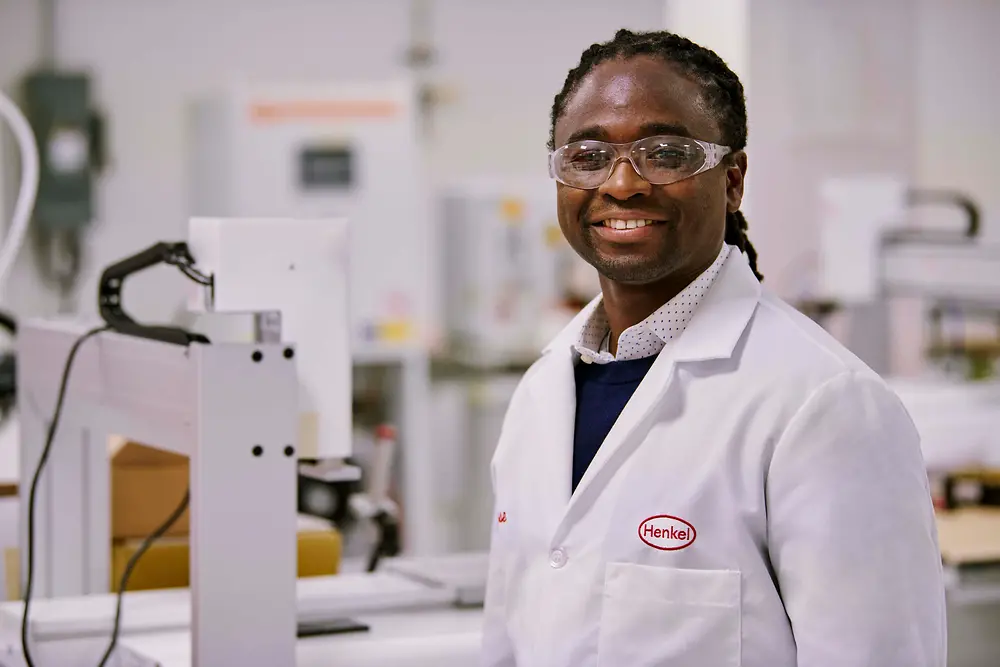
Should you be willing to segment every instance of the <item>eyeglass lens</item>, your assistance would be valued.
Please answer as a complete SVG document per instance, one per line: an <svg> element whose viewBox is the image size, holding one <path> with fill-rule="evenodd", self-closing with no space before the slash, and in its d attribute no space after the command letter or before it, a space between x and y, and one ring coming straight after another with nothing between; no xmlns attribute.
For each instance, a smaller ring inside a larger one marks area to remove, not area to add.
<svg viewBox="0 0 1000 667"><path fill-rule="evenodd" d="M681 180L697 172L706 161L706 152L697 141L682 137L650 137L628 145L615 145L598 141L582 141L564 146L553 154L553 174L562 181L572 186L586 188L596 188L606 181L620 158L630 158L638 174L653 184L667 184Z"/></svg>

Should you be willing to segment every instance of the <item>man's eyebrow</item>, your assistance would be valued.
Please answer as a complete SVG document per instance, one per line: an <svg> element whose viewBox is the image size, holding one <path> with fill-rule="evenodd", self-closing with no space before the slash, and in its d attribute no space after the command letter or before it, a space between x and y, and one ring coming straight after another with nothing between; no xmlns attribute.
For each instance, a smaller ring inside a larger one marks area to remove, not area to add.
<svg viewBox="0 0 1000 667"><path fill-rule="evenodd" d="M681 136L690 138L693 136L686 126L680 124L668 123L654 123L642 126L641 130L644 136L665 135L670 135Z"/></svg>
<svg viewBox="0 0 1000 667"><path fill-rule="evenodd" d="M680 124L668 123L652 123L641 126L641 133L644 137L660 135L672 135L688 137L692 137L691 133L686 126ZM574 132L566 141L567 144L589 140L606 141L608 134L601 126L590 126Z"/></svg>
<svg viewBox="0 0 1000 667"><path fill-rule="evenodd" d="M606 140L607 134L600 126L591 126L590 127L584 128L572 134L566 142L568 144L588 140L598 140L602 141Z"/></svg>

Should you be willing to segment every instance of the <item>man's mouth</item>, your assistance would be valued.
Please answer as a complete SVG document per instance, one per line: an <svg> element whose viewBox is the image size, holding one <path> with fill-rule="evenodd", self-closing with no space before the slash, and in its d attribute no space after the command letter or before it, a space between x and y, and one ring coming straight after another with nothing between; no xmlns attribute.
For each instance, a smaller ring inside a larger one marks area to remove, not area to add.
<svg viewBox="0 0 1000 667"><path fill-rule="evenodd" d="M647 219L610 219L594 223L594 226L603 227L615 230L621 231L642 228L651 225L662 224L662 221Z"/></svg>
<svg viewBox="0 0 1000 667"><path fill-rule="evenodd" d="M661 220L645 219L609 219L596 222L590 226L596 236L610 242L618 244L644 241L657 236L665 222Z"/></svg>

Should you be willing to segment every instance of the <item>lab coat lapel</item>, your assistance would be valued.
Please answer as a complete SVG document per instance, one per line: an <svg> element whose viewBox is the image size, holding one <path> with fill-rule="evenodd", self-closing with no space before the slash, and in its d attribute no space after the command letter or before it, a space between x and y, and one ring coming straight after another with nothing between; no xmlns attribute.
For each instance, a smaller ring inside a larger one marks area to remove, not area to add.
<svg viewBox="0 0 1000 667"><path fill-rule="evenodd" d="M531 478L529 488L537 503L530 509L539 513L532 522L542 528L544 541L549 539L562 519L570 498L572 487L572 461L576 400L574 369L572 352L568 349L562 352L551 352L543 358L544 367L532 378L531 391L533 420L535 426L532 432L538 433L539 439L532 448Z"/></svg>
<svg viewBox="0 0 1000 667"><path fill-rule="evenodd" d="M759 302L761 288L744 255L733 249L718 277L684 332L672 346L668 346L658 357L614 424L571 498L566 518L572 520L575 508L582 504L589 505L586 499L594 490L602 488L606 480L628 457L642 439L629 437L635 432L642 432L644 422L655 415L655 406L663 404L663 398L669 393L678 364L731 357Z"/></svg>
<svg viewBox="0 0 1000 667"><path fill-rule="evenodd" d="M573 344L576 336L600 302L599 296L582 310L545 350L537 368L530 371L527 381L531 402L530 406L532 425L528 432L539 435L532 447L532 460L523 473L526 478L519 481L519 485L529 488L535 502L530 510L537 515L531 521L544 532L539 536L547 542L562 520L572 493L572 462L575 425L576 391Z"/></svg>

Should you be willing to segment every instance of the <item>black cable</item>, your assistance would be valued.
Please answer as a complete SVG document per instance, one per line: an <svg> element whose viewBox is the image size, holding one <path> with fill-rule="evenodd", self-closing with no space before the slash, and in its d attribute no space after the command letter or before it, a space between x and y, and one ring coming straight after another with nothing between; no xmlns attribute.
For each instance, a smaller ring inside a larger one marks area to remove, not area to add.
<svg viewBox="0 0 1000 667"><path fill-rule="evenodd" d="M106 325L91 330L82 335L74 342L64 367L57 399L52 419L49 425L45 444L34 473L30 487L28 507L27 564L27 577L24 595L24 607L21 628L21 643L27 667L34 667L29 648L28 634L30 603L33 589L34 573L33 563L34 557L35 508L38 483L50 453L61 414L73 362L82 344L90 338L109 329Z"/></svg>
<svg viewBox="0 0 1000 667"><path fill-rule="evenodd" d="M122 575L116 597L116 610L111 639L98 667L105 667L116 647L120 633L123 596L132 573L139 560L153 544L167 532L180 518L188 507L190 499L190 489L189 487L180 503L166 520L151 534L145 539L138 549L130 558Z"/></svg>
<svg viewBox="0 0 1000 667"><path fill-rule="evenodd" d="M375 572L380 562L383 557L393 557L398 555L400 550L399 525L396 519L386 511L381 510L372 519L379 531L379 536L369 556L367 567L367 573Z"/></svg>
<svg viewBox="0 0 1000 667"><path fill-rule="evenodd" d="M99 333L107 331L112 327L104 326L89 331L81 336L74 342L63 371L55 409L49 426L45 444L34 473L29 493L27 550L28 554L27 579L25 590L21 632L22 649L27 667L35 667L29 648L28 634L30 606L34 580L34 521L38 483L49 456L61 415L73 363L80 348L85 341ZM144 540L140 547L129 560L123 573L117 594L116 611L112 635L109 645L100 663L100 667L104 667L115 649L120 632L122 597L137 563L150 547L177 522L189 505L190 493L188 489L179 505L163 524Z"/></svg>
<svg viewBox="0 0 1000 667"><path fill-rule="evenodd" d="M147 550L177 522L189 505L190 495L190 489L188 489L181 502L165 522L146 538L140 547L130 558L122 575L117 595L115 619L110 642L98 666L105 667L116 646L120 630L120 625L123 595L127 588L128 581L138 561Z"/></svg>
<svg viewBox="0 0 1000 667"><path fill-rule="evenodd" d="M190 489L189 487L180 503L171 514L154 532L147 536L139 548L130 558L121 577L116 597L116 610L112 633L108 646L98 666L105 667L116 647L120 633L123 596L127 589L128 582L139 560L157 540L163 536L180 518L188 507L190 499ZM209 342L206 337L205 342Z"/></svg>
<svg viewBox="0 0 1000 667"><path fill-rule="evenodd" d="M7 312L0 311L0 328L2 328L12 335L16 335L17 331L17 322L13 315Z"/></svg>

